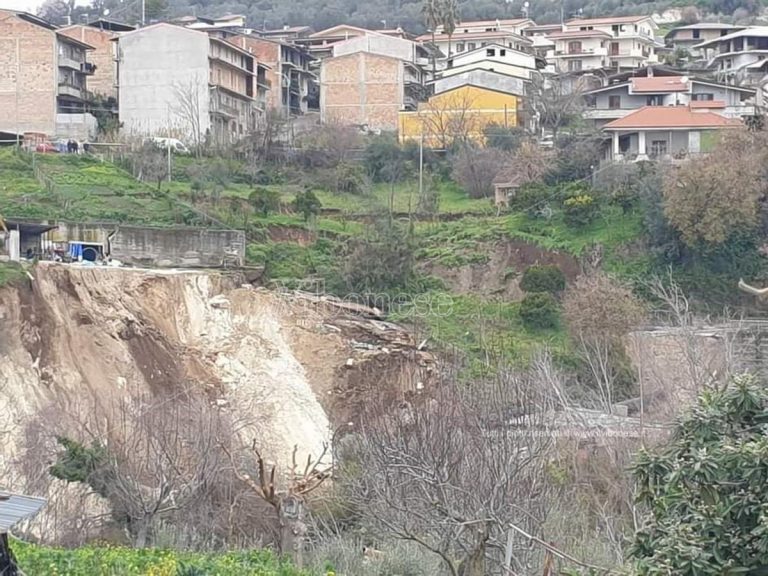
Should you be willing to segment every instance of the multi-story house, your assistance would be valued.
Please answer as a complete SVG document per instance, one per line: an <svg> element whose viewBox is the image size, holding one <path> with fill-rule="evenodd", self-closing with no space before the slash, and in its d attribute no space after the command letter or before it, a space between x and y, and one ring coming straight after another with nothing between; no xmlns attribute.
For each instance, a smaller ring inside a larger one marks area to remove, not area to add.
<svg viewBox="0 0 768 576"><path fill-rule="evenodd" d="M452 35L445 34L442 26L435 27L434 36L431 32L418 37L419 42L432 44L447 58L466 51L472 51L491 43L500 44L518 51L530 51L533 43L531 39L524 36L524 30L533 25L533 20L527 19L513 19L465 22L458 24Z"/></svg>
<svg viewBox="0 0 768 576"><path fill-rule="evenodd" d="M92 46L93 50L89 54L89 60L94 66L94 71L88 80L88 91L109 98L117 99L117 89L116 44L113 40L122 33L134 30L133 26L101 19L87 24L76 24L59 29L60 33Z"/></svg>
<svg viewBox="0 0 768 576"><path fill-rule="evenodd" d="M547 59L559 72L573 72L588 71L608 68L618 70L635 68L659 61L655 50L661 46L654 37L658 27L650 16L628 16L609 18L581 19L571 20L565 23L563 31L548 34L548 39L555 42L555 47L547 53Z"/></svg>
<svg viewBox="0 0 768 576"><path fill-rule="evenodd" d="M27 13L9 10L0 10L0 132L19 136L25 132L39 132L51 137L74 137L86 139L95 135L97 125L94 117L85 111L88 92L87 79L94 73L94 66L87 58L87 53L93 50L92 46L63 34L54 26L46 21Z"/></svg>
<svg viewBox="0 0 768 576"><path fill-rule="evenodd" d="M447 60L445 67L440 73L441 77L445 77L464 73L468 71L481 69L526 80L530 79L532 73L544 66L543 60L529 53L519 51L502 44L490 43L473 50L459 53Z"/></svg>
<svg viewBox="0 0 768 576"><path fill-rule="evenodd" d="M415 109L419 102L428 96L425 86L428 79L428 58L425 48L412 41L381 35L359 36L333 45L333 56L322 59L320 77L320 102L321 120L361 126L373 130L398 130L398 112L405 109Z"/></svg>
<svg viewBox="0 0 768 576"><path fill-rule="evenodd" d="M126 132L138 135L179 134L195 146L207 141L215 144L226 144L239 138L254 126L265 104L267 83L252 54L219 36L166 23L160 23L123 34L118 39L118 75L120 119Z"/></svg>
<svg viewBox="0 0 768 576"><path fill-rule="evenodd" d="M716 40L731 33L744 29L745 27L721 23L703 22L672 28L665 36L665 41L667 45L674 50L686 50L693 59L706 56L703 50L696 47L702 43Z"/></svg>
<svg viewBox="0 0 768 576"><path fill-rule="evenodd" d="M334 55L334 45L355 38L367 36L381 36L405 39L406 35L404 31L400 30L384 30L380 31L370 30L346 24L342 24L327 29L312 33L307 36L297 37L293 39L293 43L305 47L314 58L321 59Z"/></svg>
<svg viewBox="0 0 768 576"><path fill-rule="evenodd" d="M645 106L687 106L694 110L712 110L725 117L736 118L753 115L755 111L754 102L755 90L721 84L705 78L692 78L681 76L651 76L642 77L631 77L625 81L594 89L585 93L587 106L583 114L585 119L590 120L598 127L629 115Z"/></svg>
<svg viewBox="0 0 768 576"><path fill-rule="evenodd" d="M253 54L259 64L266 67L265 76L270 89L267 100L267 107L282 112L285 116L306 114L310 109L317 109L319 104L313 96L316 92L316 74L309 68L313 59L306 50L300 46L252 35L240 35L229 37L229 41Z"/></svg>
<svg viewBox="0 0 768 576"><path fill-rule="evenodd" d="M768 72L768 26L755 26L736 31L695 45L695 49L702 51L708 60L708 69L720 80L735 84L760 85Z"/></svg>

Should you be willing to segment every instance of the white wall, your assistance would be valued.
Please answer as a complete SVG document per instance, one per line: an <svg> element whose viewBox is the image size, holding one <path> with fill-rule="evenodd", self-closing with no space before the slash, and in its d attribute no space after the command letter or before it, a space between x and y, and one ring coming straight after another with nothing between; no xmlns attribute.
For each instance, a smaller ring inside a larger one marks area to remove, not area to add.
<svg viewBox="0 0 768 576"><path fill-rule="evenodd" d="M139 135L154 135L164 133L175 133L194 142L188 117L181 109L180 93L190 94L195 98L201 137L210 128L209 105L209 39L207 34L175 26L162 24L148 27L119 37L119 62L118 66L119 90L119 114L125 133Z"/></svg>
<svg viewBox="0 0 768 576"><path fill-rule="evenodd" d="M380 35L364 35L333 44L333 56L336 57L359 52L368 52L393 57L401 60L414 62L416 58L416 43L411 41L398 38Z"/></svg>

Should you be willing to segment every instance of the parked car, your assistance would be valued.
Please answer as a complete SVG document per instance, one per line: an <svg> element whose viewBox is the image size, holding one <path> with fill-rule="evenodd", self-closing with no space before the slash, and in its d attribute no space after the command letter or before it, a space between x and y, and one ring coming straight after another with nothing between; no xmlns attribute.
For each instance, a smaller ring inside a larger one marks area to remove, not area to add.
<svg viewBox="0 0 768 576"><path fill-rule="evenodd" d="M177 139L161 137L155 137L148 140L160 149L167 150L169 147L173 153L184 155L189 155L191 153L184 143Z"/></svg>

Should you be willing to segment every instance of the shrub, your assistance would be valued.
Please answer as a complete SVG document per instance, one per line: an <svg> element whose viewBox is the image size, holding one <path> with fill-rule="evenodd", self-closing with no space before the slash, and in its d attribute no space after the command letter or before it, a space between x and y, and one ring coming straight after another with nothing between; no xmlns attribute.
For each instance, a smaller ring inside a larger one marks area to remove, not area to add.
<svg viewBox="0 0 768 576"><path fill-rule="evenodd" d="M334 167L320 171L316 174L315 182L319 187L330 191L337 194L344 194L361 195L365 190L365 177L361 166L343 162Z"/></svg>
<svg viewBox="0 0 768 576"><path fill-rule="evenodd" d="M508 155L502 151L492 148L480 149L465 147L458 152L452 159L453 176L456 182L465 189L471 198L482 198L492 196L494 191L493 184L495 177L508 160Z"/></svg>
<svg viewBox="0 0 768 576"><path fill-rule="evenodd" d="M265 217L271 212L277 211L280 206L280 195L277 191L259 187L258 187L253 190L249 196L249 202L255 211Z"/></svg>
<svg viewBox="0 0 768 576"><path fill-rule="evenodd" d="M383 134L372 139L366 148L364 154L364 165L367 172L374 182L390 182L399 180L407 176L412 170L405 153L398 143L396 137L390 134Z"/></svg>
<svg viewBox="0 0 768 576"><path fill-rule="evenodd" d="M318 214L322 206L321 202L311 189L297 193L293 203L294 209L302 214L304 221L307 222L312 217Z"/></svg>
<svg viewBox="0 0 768 576"><path fill-rule="evenodd" d="M559 310L557 302L551 294L540 292L526 295L520 303L519 314L521 319L526 327L536 329L547 329L557 327L559 318Z"/></svg>
<svg viewBox="0 0 768 576"><path fill-rule="evenodd" d="M520 288L526 292L532 293L537 292L556 293L564 290L566 283L565 277L562 271L555 265L535 265L527 268L522 277L520 284Z"/></svg>
<svg viewBox="0 0 768 576"><path fill-rule="evenodd" d="M594 221L599 213L599 206L595 201L594 197L588 194L581 194L566 199L564 202L564 218L567 225L574 227L583 227L588 225Z"/></svg>
<svg viewBox="0 0 768 576"><path fill-rule="evenodd" d="M491 123L486 126L483 131L486 143L488 147L494 148L506 151L512 151L518 148L525 137L525 131L519 127L508 127L495 123Z"/></svg>

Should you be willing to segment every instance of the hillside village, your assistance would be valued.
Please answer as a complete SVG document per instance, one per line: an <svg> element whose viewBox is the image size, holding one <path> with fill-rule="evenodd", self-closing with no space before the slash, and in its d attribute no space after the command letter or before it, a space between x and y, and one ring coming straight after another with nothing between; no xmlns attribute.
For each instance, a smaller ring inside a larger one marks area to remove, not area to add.
<svg viewBox="0 0 768 576"><path fill-rule="evenodd" d="M765 516L768 470L765 301L768 263L768 25L715 18L688 6L649 16L568 16L563 4L559 24L540 24L507 2L494 19L464 21L454 0L423 0L424 30L303 25L272 27L237 14L173 16L148 2L138 19L101 16L53 23L30 13L0 8L0 475L0 576L271 576L758 576L768 563Z"/></svg>

